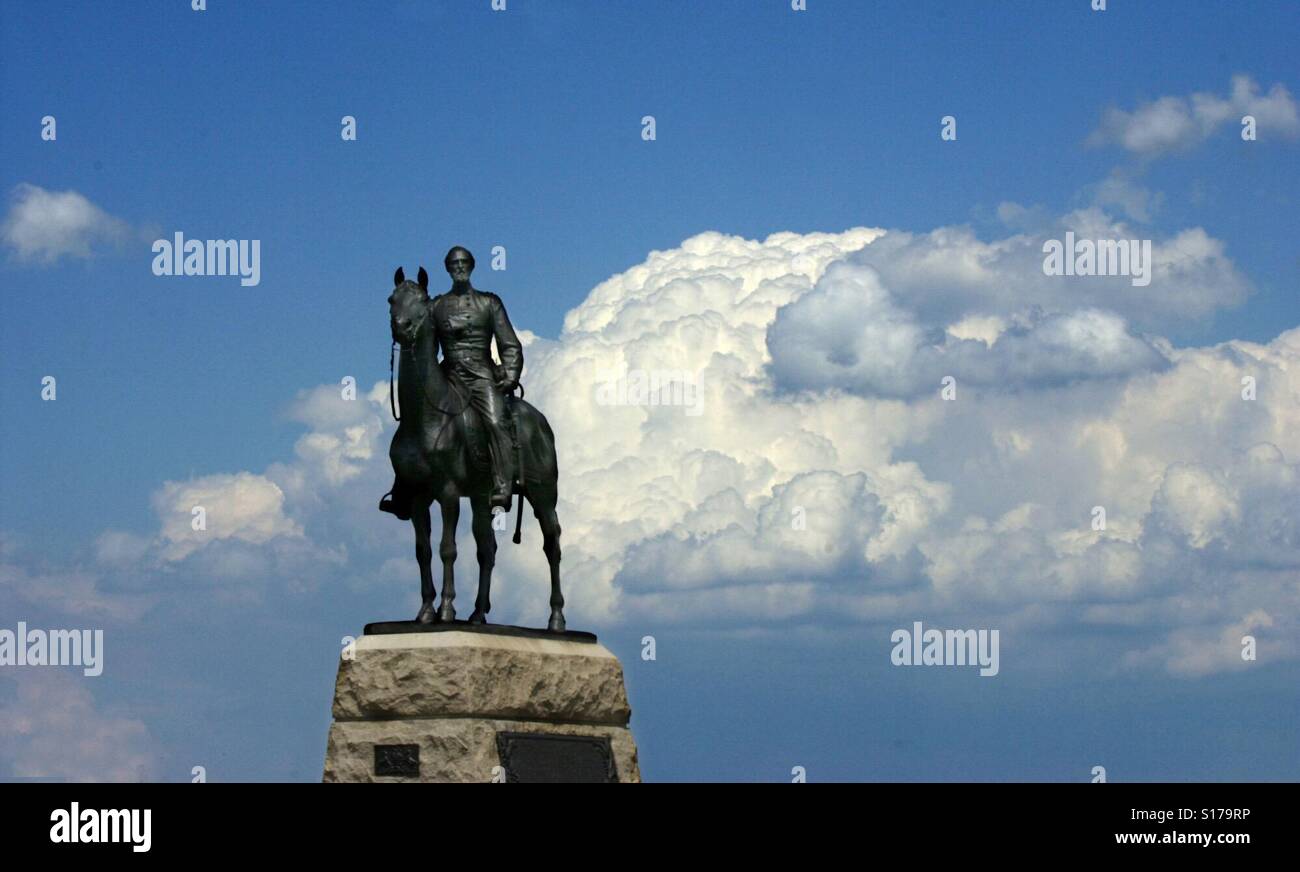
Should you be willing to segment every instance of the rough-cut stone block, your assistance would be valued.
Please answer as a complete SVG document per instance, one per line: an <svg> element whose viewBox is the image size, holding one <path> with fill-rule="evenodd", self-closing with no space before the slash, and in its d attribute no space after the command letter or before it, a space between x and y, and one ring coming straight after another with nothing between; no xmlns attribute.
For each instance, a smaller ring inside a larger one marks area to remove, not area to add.
<svg viewBox="0 0 1300 872"><path fill-rule="evenodd" d="M508 732L607 737L618 782L640 781L635 742L627 725L631 716L620 662L603 645L560 639L529 638L460 631L443 632L363 636L356 642L353 660L340 660L324 774L325 782L386 781L486 782L503 777L496 736ZM376 775L376 745L383 771L404 770L412 749L390 749L382 746L418 746L419 774Z"/></svg>
<svg viewBox="0 0 1300 872"><path fill-rule="evenodd" d="M496 739L498 732L519 732L608 737L614 760L617 780L621 782L640 782L640 774L635 743L629 730L624 727L541 723L499 719L456 718L440 719L376 721L336 721L330 728L324 782L489 782L502 779ZM375 776L373 747L377 744L386 745L418 744L420 768L418 777Z"/></svg>

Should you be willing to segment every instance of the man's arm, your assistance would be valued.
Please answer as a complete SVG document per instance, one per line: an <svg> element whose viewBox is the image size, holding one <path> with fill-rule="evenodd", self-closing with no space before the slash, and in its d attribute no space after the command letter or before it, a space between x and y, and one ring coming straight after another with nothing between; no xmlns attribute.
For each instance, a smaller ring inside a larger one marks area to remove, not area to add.
<svg viewBox="0 0 1300 872"><path fill-rule="evenodd" d="M516 335L500 298L493 294L491 298L493 333L505 375L504 383L497 383L502 390L509 391L518 385L523 365L522 346Z"/></svg>

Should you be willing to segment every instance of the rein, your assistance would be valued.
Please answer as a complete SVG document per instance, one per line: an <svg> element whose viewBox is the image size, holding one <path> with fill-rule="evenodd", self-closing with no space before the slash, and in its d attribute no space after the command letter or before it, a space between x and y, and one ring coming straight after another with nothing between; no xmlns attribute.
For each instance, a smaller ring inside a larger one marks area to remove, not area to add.
<svg viewBox="0 0 1300 872"><path fill-rule="evenodd" d="M394 397L394 360L395 350L398 344L395 340L390 347L390 377L389 384L390 406L391 413L394 420L400 422L401 418L396 411Z"/></svg>
<svg viewBox="0 0 1300 872"><path fill-rule="evenodd" d="M398 343L394 340L390 346L390 375L389 386L390 408L393 419L400 423L402 419L397 413L394 400L394 362L395 354ZM443 430L457 415L436 405L432 406L444 415L444 420L435 433L432 444L436 444ZM420 382L420 394L424 400L428 401L427 385L423 378L417 377ZM448 389L460 396L454 385L449 384ZM418 368L413 365L413 374ZM414 363L415 357L413 350L412 360ZM437 366L436 358L432 365Z"/></svg>

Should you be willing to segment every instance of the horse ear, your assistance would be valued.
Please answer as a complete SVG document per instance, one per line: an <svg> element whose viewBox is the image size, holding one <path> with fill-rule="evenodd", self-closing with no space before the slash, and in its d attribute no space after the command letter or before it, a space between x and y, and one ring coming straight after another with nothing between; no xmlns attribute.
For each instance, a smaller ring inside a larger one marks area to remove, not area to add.
<svg viewBox="0 0 1300 872"><path fill-rule="evenodd" d="M394 275L394 286L401 285L405 280L404 272L403 268L399 266Z"/></svg>
<svg viewBox="0 0 1300 872"><path fill-rule="evenodd" d="M420 287L427 293L429 278L425 269L422 266L419 268L417 280Z"/></svg>

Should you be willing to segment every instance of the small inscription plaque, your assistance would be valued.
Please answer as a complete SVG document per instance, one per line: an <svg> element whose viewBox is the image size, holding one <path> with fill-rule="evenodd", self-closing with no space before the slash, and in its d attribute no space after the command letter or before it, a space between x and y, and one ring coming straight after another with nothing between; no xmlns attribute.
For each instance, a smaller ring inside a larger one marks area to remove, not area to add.
<svg viewBox="0 0 1300 872"><path fill-rule="evenodd" d="M419 746L414 744L404 745L378 745L374 745L374 772L376 776L419 777Z"/></svg>
<svg viewBox="0 0 1300 872"><path fill-rule="evenodd" d="M619 781L608 737L537 733L499 732L496 737L500 762L506 773L506 782L519 783L613 783Z"/></svg>

